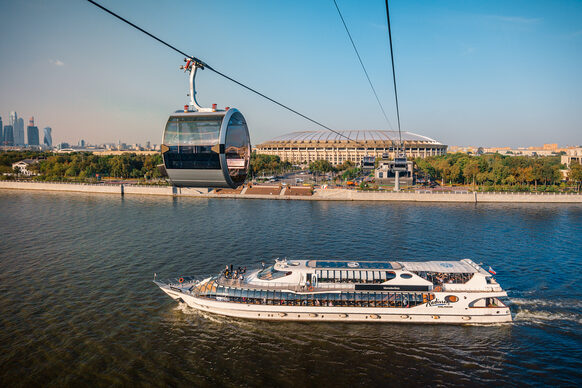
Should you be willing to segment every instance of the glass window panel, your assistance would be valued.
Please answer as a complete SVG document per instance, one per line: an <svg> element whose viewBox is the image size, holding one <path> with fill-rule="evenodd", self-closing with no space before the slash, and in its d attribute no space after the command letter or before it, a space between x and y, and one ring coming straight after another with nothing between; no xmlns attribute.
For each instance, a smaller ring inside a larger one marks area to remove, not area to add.
<svg viewBox="0 0 582 388"><path fill-rule="evenodd" d="M242 183L246 178L250 157L250 141L245 120L241 114L237 112L232 115L228 123L225 144L225 154L230 176L233 181Z"/></svg>
<svg viewBox="0 0 582 388"><path fill-rule="evenodd" d="M164 161L167 168L174 169L220 169L220 162L217 146L219 142L219 134L222 117L192 116L190 117L173 117L169 119L164 134L164 144L169 147L169 151L164 154Z"/></svg>
<svg viewBox="0 0 582 388"><path fill-rule="evenodd" d="M219 138L220 128L222 120L222 116L188 116L186 117L173 117L167 122L164 138L164 144L171 146L191 146L195 145L200 146L213 146L219 143Z"/></svg>

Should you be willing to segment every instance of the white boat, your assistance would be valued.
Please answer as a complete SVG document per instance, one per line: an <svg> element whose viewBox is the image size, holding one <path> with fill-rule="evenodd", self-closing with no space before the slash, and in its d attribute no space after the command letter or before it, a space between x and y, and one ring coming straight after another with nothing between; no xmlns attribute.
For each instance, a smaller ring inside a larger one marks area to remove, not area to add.
<svg viewBox="0 0 582 388"><path fill-rule="evenodd" d="M232 317L265 320L369 322L401 322L467 324L492 324L512 321L510 310L501 300L508 295L495 280L491 274L468 258L458 261L429 261L423 262L343 260L277 260L273 265L243 273L232 273L227 269L219 275L200 280L191 277L187 277L165 281L153 280L157 285L172 298L198 310Z"/></svg>

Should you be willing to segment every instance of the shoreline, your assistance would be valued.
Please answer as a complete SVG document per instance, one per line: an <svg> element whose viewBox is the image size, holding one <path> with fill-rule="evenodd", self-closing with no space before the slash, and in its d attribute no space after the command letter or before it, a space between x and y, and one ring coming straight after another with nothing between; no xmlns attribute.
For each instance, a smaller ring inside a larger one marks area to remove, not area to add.
<svg viewBox="0 0 582 388"><path fill-rule="evenodd" d="M542 193L479 192L454 191L448 192L436 192L421 190L414 192L379 192L361 191L350 189L315 189L312 195L286 195L287 188L283 188L279 194L246 194L247 186L239 193L220 194L204 188L190 188L167 186L154 186L114 184L53 183L0 181L0 189L11 190L51 191L127 195L150 195L179 197L249 199L285 200L324 201L369 201L392 202L438 202L461 203L582 203L582 194Z"/></svg>

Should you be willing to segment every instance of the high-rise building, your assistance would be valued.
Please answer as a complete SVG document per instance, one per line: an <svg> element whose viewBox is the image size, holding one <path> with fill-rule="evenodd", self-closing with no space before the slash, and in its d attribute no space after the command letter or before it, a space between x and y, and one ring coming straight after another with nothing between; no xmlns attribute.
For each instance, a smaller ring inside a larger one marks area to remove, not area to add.
<svg viewBox="0 0 582 388"><path fill-rule="evenodd" d="M29 124L27 128L28 141L28 145L32 146L36 146L40 145L39 140L39 132L38 127L34 126L34 117L30 117Z"/></svg>
<svg viewBox="0 0 582 388"><path fill-rule="evenodd" d="M9 125L14 126L17 121L18 117L16 112L12 111L9 115Z"/></svg>
<svg viewBox="0 0 582 388"><path fill-rule="evenodd" d="M6 125L8 126L4 126L4 134L3 145L9 146L13 146L14 145L13 126L11 125Z"/></svg>
<svg viewBox="0 0 582 388"><path fill-rule="evenodd" d="M3 145L3 126L2 119L0 116L0 145Z"/></svg>
<svg viewBox="0 0 582 388"><path fill-rule="evenodd" d="M24 125L24 121L23 119L19 117L14 125L14 145L18 146L20 145L24 145L25 143Z"/></svg>
<svg viewBox="0 0 582 388"><path fill-rule="evenodd" d="M44 136L43 143L44 145L50 148L52 147L52 128L50 127L45 127L43 131L44 132Z"/></svg>

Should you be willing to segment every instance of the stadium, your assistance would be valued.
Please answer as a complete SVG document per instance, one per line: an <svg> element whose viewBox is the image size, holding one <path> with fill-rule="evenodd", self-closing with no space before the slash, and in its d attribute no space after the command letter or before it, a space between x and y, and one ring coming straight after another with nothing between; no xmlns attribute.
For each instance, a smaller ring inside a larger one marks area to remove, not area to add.
<svg viewBox="0 0 582 388"><path fill-rule="evenodd" d="M307 164L313 161L321 159L327 160L335 166L349 160L358 165L365 156L380 158L387 153L393 159L397 150L399 139L398 131L374 130L368 130L356 131L337 131L339 134L328 131L307 131L295 132L280 136L272 140L256 145L255 150L258 154L277 155L284 161L288 161L294 164ZM447 154L447 146L431 138L409 132L402 132L402 142L407 157L424 157Z"/></svg>

